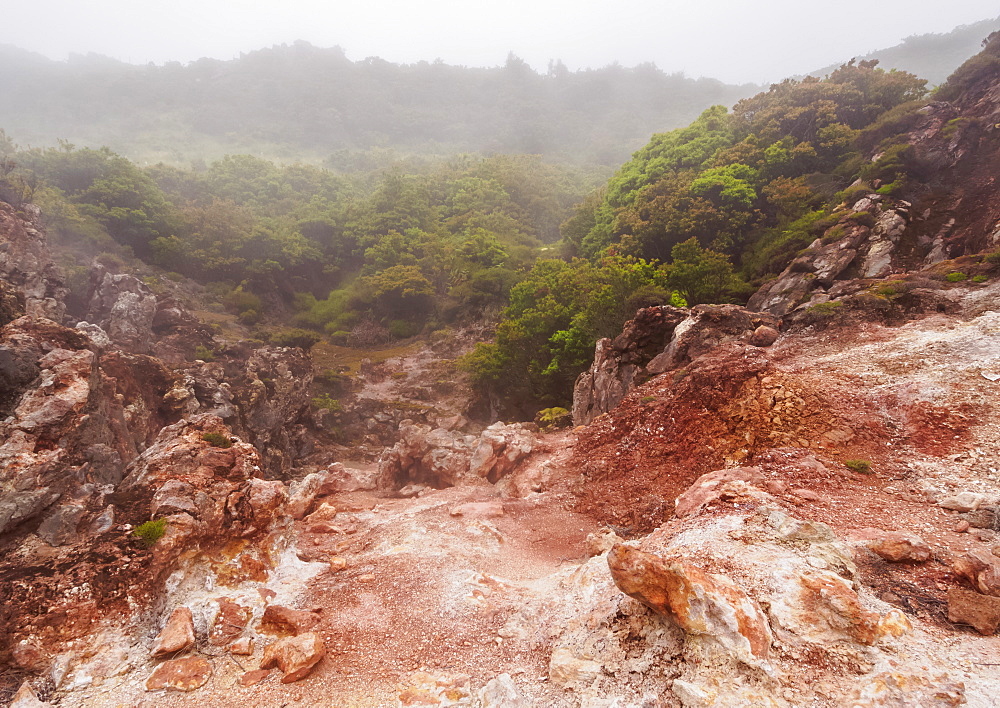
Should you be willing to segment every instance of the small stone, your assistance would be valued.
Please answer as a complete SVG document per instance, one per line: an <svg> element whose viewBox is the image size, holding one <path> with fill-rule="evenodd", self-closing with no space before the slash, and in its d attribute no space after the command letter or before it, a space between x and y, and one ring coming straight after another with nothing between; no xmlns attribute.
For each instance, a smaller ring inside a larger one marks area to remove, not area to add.
<svg viewBox="0 0 1000 708"><path fill-rule="evenodd" d="M219 609L214 619L209 635L209 642L218 646L227 645L241 635L251 617L250 611L228 598L222 598L218 601Z"/></svg>
<svg viewBox="0 0 1000 708"><path fill-rule="evenodd" d="M528 708L529 704L525 699L521 697L514 682L509 674L504 673L491 680L479 691L478 696L483 708Z"/></svg>
<svg viewBox="0 0 1000 708"><path fill-rule="evenodd" d="M288 637L280 639L265 648L261 664L261 669L276 667L283 672L282 683L290 683L304 678L320 660L325 655L325 647L322 639L317 633L308 632L294 637Z"/></svg>
<svg viewBox="0 0 1000 708"><path fill-rule="evenodd" d="M964 513L961 515L964 520L968 521L973 528L982 529L994 529L997 521L997 516L993 507L983 506L976 510Z"/></svg>
<svg viewBox="0 0 1000 708"><path fill-rule="evenodd" d="M314 628L320 619L316 613L304 610L297 610L277 605L270 605L265 610L261 622L261 628L265 631L278 634L283 633L297 635L307 632Z"/></svg>
<svg viewBox="0 0 1000 708"><path fill-rule="evenodd" d="M785 494L788 489L788 483L782 480L769 480L764 483L765 490L771 494L778 496Z"/></svg>
<svg viewBox="0 0 1000 708"><path fill-rule="evenodd" d="M748 340L749 344L760 347L767 347L772 345L781 334L775 328L765 325L760 325L754 331Z"/></svg>
<svg viewBox="0 0 1000 708"><path fill-rule="evenodd" d="M145 684L147 691L167 689L188 692L201 687L208 681L212 674L212 668L207 659L199 656L190 656L179 659L168 660L156 668Z"/></svg>
<svg viewBox="0 0 1000 708"><path fill-rule="evenodd" d="M707 708L715 703L715 692L710 692L696 684L678 679L671 683L671 690L685 708Z"/></svg>
<svg viewBox="0 0 1000 708"><path fill-rule="evenodd" d="M950 588L948 592L948 618L951 622L973 626L980 634L986 636L994 634L1000 624L1000 598L984 595L961 588Z"/></svg>
<svg viewBox="0 0 1000 708"><path fill-rule="evenodd" d="M330 571L336 573L345 570L348 566L348 562L342 557L336 556L329 559L329 565Z"/></svg>
<svg viewBox="0 0 1000 708"><path fill-rule="evenodd" d="M172 612L163 629L157 637L152 648L152 656L156 658L174 654L186 649L194 644L195 637L192 613L188 607L178 607Z"/></svg>
<svg viewBox="0 0 1000 708"><path fill-rule="evenodd" d="M877 633L879 638L890 636L898 638L911 631L912 631L912 624L905 614L897 609L893 609L880 619L878 624Z"/></svg>
<svg viewBox="0 0 1000 708"><path fill-rule="evenodd" d="M966 512L975 511L984 502L984 495L967 491L956 495L946 497L937 503L943 508L960 512Z"/></svg>
<svg viewBox="0 0 1000 708"><path fill-rule="evenodd" d="M931 558L931 548L918 536L900 532L889 532L867 544L870 549L884 559L891 562L910 561L924 562Z"/></svg>
<svg viewBox="0 0 1000 708"><path fill-rule="evenodd" d="M605 528L600 531L589 534L586 539L586 543L589 557L594 557L602 554L608 551L615 545L624 541L611 528Z"/></svg>
<svg viewBox="0 0 1000 708"><path fill-rule="evenodd" d="M959 533L963 533L969 531L971 526L968 521L964 520L960 520L955 523L954 528L954 532Z"/></svg>
<svg viewBox="0 0 1000 708"><path fill-rule="evenodd" d="M554 684L562 687L583 686L589 686L601 673L601 664L592 660L578 657L568 648L561 647L552 652L549 667L549 677Z"/></svg>
<svg viewBox="0 0 1000 708"><path fill-rule="evenodd" d="M254 641L252 637L241 637L232 643L229 648L230 653L237 655L253 655Z"/></svg>
<svg viewBox="0 0 1000 708"><path fill-rule="evenodd" d="M362 574L356 578L357 582L367 583L368 582L373 582L377 577L373 574Z"/></svg>
<svg viewBox="0 0 1000 708"><path fill-rule="evenodd" d="M270 669L258 669L249 671L243 674L240 679L240 685L244 687L254 686L264 680L269 675L271 671Z"/></svg>
<svg viewBox="0 0 1000 708"><path fill-rule="evenodd" d="M951 564L956 573L970 582L974 589L986 595L1000 597L1000 559L982 549L973 549L968 552L952 559Z"/></svg>
<svg viewBox="0 0 1000 708"><path fill-rule="evenodd" d="M812 490L806 489L792 489L791 495L806 501L817 502L822 500L822 496L818 493Z"/></svg>
<svg viewBox="0 0 1000 708"><path fill-rule="evenodd" d="M12 650L12 657L16 666L29 672L40 673L48 662L46 656L36 643L28 639L23 639L15 644Z"/></svg>

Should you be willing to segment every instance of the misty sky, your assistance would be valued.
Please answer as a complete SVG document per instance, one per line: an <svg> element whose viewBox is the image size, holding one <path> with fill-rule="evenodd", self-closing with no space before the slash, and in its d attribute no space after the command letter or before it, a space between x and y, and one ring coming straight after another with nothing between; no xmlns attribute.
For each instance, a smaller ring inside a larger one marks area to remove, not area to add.
<svg viewBox="0 0 1000 708"><path fill-rule="evenodd" d="M323 47L340 45L353 61L375 55L396 63L440 59L452 64L491 66L502 64L510 50L543 72L551 59L560 59L571 69L602 66L617 60L627 66L651 61L666 72L683 71L690 76L711 76L730 82L771 82L895 44L908 35L936 32L1000 15L1000 0L881 0L869 3L800 0L456 0L190 0L27 0L6 3L0 28L0 44L12 44L60 60L72 53L100 53L131 63L190 61L205 56L228 60L243 52L302 39Z"/></svg>

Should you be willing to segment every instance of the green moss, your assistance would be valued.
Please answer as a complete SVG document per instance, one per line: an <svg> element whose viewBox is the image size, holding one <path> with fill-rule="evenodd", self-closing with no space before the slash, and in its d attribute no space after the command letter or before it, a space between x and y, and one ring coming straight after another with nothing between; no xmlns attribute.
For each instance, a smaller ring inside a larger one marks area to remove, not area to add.
<svg viewBox="0 0 1000 708"><path fill-rule="evenodd" d="M965 281L968 277L965 273L959 272L951 272L946 275L946 280L953 283Z"/></svg>
<svg viewBox="0 0 1000 708"><path fill-rule="evenodd" d="M198 345L195 349L194 354L195 359L199 359L208 362L215 361L215 356L214 351L202 345Z"/></svg>
<svg viewBox="0 0 1000 708"><path fill-rule="evenodd" d="M322 395L312 398L311 400L313 407L337 412L341 411L342 407L339 400L333 398L327 394L320 394Z"/></svg>
<svg viewBox="0 0 1000 708"><path fill-rule="evenodd" d="M988 281L988 276L984 275L977 275L971 278L972 282L977 283L982 283Z"/></svg>
<svg viewBox="0 0 1000 708"><path fill-rule="evenodd" d="M872 474L873 471L870 462L866 460L856 459L849 459L844 461L844 466L855 472L862 474Z"/></svg>
<svg viewBox="0 0 1000 708"><path fill-rule="evenodd" d="M146 547L151 547L157 543L166 533L168 523L164 517L156 520L151 520L139 525L132 531L132 535L141 540Z"/></svg>
<svg viewBox="0 0 1000 708"><path fill-rule="evenodd" d="M806 311L813 314L823 316L832 316L837 310L843 306L843 303L839 301L833 301L831 302L818 303L807 308Z"/></svg>
<svg viewBox="0 0 1000 708"><path fill-rule="evenodd" d="M213 432L207 432L202 435L202 439L214 447L223 448L229 448L232 446L232 442L229 437L219 433Z"/></svg>

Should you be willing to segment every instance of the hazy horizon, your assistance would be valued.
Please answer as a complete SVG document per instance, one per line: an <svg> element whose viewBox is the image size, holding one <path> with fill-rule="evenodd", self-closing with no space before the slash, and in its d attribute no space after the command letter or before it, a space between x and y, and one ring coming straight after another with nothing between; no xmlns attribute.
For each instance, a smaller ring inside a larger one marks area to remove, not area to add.
<svg viewBox="0 0 1000 708"><path fill-rule="evenodd" d="M441 60L449 64L469 66L501 66L510 51L543 73L551 60L560 60L571 70L602 67L617 62L626 66L653 63L664 72L716 78L726 82L766 84L898 44L908 36L948 32L958 26L996 18L1000 12L995 0L958 0L949 5L947 19L942 19L939 3L888 0L878 5L878 17L890 21L868 22L832 3L811 3L808 10L793 0L767 0L753 4L732 0L710 0L697 5L639 0L613 6L593 0L512 0L503 4L474 5L465 1L443 0L430 6L399 0L373 0L362 7L355 3L290 0L280 6L263 6L250 0L179 0L170 6L141 6L121 0L99 0L85 5L69 0L38 0L7 10L0 41L61 61L73 54L98 54L135 64L195 61L203 57L227 60L252 51L301 40L320 47L340 46L352 61L374 56L397 63Z"/></svg>

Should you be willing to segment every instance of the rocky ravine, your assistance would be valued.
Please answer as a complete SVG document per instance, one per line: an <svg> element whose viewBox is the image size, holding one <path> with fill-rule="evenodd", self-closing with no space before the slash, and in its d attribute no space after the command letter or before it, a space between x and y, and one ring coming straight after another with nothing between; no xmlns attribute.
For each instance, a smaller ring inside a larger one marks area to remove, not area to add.
<svg viewBox="0 0 1000 708"><path fill-rule="evenodd" d="M995 184L986 178L995 134L984 121L995 114L1000 93L981 86L961 106L933 106L912 140L942 172L969 178L951 191L931 190L918 206L867 196L844 208L871 216L827 236L751 299L753 310L732 306L643 309L617 339L599 342L594 365L577 383L574 430L540 434L521 424L472 428L457 415L379 421L378 436L396 434L375 464L344 464L327 458L309 412L310 360L301 350L225 345L174 302L159 299L132 276L95 270L86 322L64 322L61 278L46 256L36 213L18 214L1 203L0 324L0 654L3 700L17 706L226 705L448 706L993 706L1000 687L1000 518L1000 285L997 265L974 254L996 242ZM943 127L956 110L978 119L956 133ZM219 348L216 362L192 361L198 345ZM942 275L957 269L986 281L950 283ZM152 519L167 520L160 530L144 526L146 543L132 531ZM970 199L983 208L966 215L959 206Z"/></svg>

